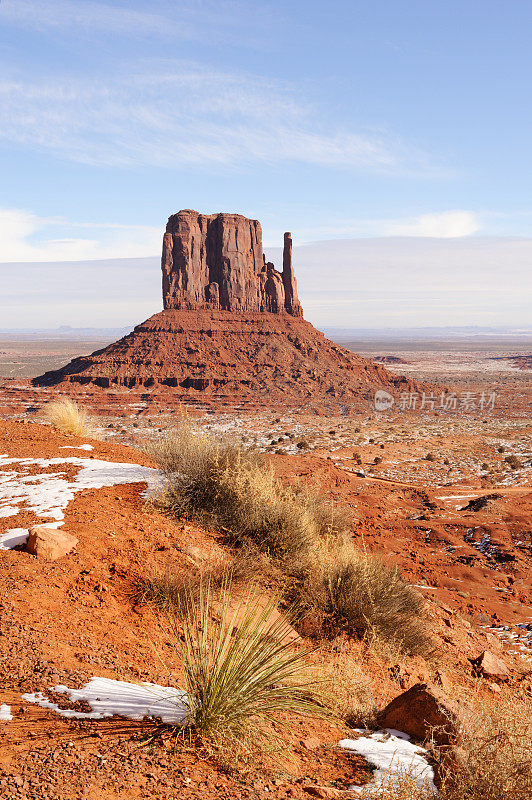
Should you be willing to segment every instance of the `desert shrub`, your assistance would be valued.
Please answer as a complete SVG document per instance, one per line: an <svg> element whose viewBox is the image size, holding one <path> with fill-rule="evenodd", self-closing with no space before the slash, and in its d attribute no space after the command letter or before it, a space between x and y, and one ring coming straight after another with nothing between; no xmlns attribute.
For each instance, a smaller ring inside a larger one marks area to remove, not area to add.
<svg viewBox="0 0 532 800"><path fill-rule="evenodd" d="M326 558L314 571L313 598L323 615L323 626L337 632L339 628L364 638L384 655L392 655L394 650L410 654L429 655L432 649L432 643L425 629L423 617L424 602L422 598L401 579L398 569L386 565L379 557L355 550L352 546L345 546L342 550Z"/></svg>
<svg viewBox="0 0 532 800"><path fill-rule="evenodd" d="M430 452L426 454L425 459L427 461L432 462L436 461L436 456L431 452Z"/></svg>
<svg viewBox="0 0 532 800"><path fill-rule="evenodd" d="M158 502L168 511L177 515L188 514L215 527L226 535L230 542L240 544L247 540L253 540L258 547L279 558L283 558L296 553L302 557L312 549L318 537L318 527L310 499L281 484L276 478L271 466L254 454L225 440L194 432L189 427L181 426L170 436L149 445L147 450L164 472L167 480L166 490Z"/></svg>
<svg viewBox="0 0 532 800"><path fill-rule="evenodd" d="M175 618L170 618L176 647L182 662L189 709L185 724L200 733L216 740L244 737L253 724L253 735L261 735L260 722L279 721L279 714L286 712L324 716L325 712L321 704L313 697L311 679L306 677L309 651L302 648L294 649L290 635L292 629L287 619L275 611L279 598L273 597L263 603L254 587L243 597L236 596L229 581L225 581L219 594L215 596L210 583L201 582L197 592L187 591L182 598Z"/></svg>
<svg viewBox="0 0 532 800"><path fill-rule="evenodd" d="M376 465L381 464L383 460L381 457L377 456L376 456L373 463Z"/></svg>
<svg viewBox="0 0 532 800"><path fill-rule="evenodd" d="M343 542L352 524L352 512L347 506L333 498L324 499L322 487L317 482L313 485L305 488L298 493L299 500L303 502L311 513L318 536L317 545L319 547L322 539L326 541L331 538Z"/></svg>
<svg viewBox="0 0 532 800"><path fill-rule="evenodd" d="M355 463L360 465L361 463L362 465L362 459L361 455L359 451L354 451L352 455L352 457Z"/></svg>
<svg viewBox="0 0 532 800"><path fill-rule="evenodd" d="M344 653L333 653L321 648L315 673L317 677L317 691L324 706L330 708L334 715L351 727L369 728L375 721L376 707L368 678L364 673L358 662L352 657Z"/></svg>
<svg viewBox="0 0 532 800"><path fill-rule="evenodd" d="M91 435L91 429L89 423L89 418L87 412L75 402L66 397L62 397L47 404L44 409L44 415L48 422L58 430L65 434L75 436L82 437Z"/></svg>
<svg viewBox="0 0 532 800"><path fill-rule="evenodd" d="M441 767L442 781L440 796L443 800L528 800L532 795L532 698L524 692L515 689L494 700L479 702L462 710L458 739L449 756L444 754Z"/></svg>
<svg viewBox="0 0 532 800"><path fill-rule="evenodd" d="M217 529L234 548L231 569L236 580L258 577L257 570L274 583L287 598L296 602L306 611L306 619L313 618L312 629L316 635L335 635L339 631L364 638L383 654L394 655L397 651L425 655L431 650L430 641L424 630L422 617L423 599L402 581L397 570L387 566L378 558L355 550L347 532L350 522L348 509L336 503L323 501L318 491L285 487L275 476L270 465L259 456L224 440L195 432L181 425L171 436L149 445L147 449L166 475L166 487L156 503L172 515L186 514ZM160 575L147 577L148 583L138 589L141 598L165 608L179 603L183 588L182 579L178 576ZM207 572L216 583L216 574Z"/></svg>
<svg viewBox="0 0 532 800"><path fill-rule="evenodd" d="M298 440L297 445L296 445L298 449L304 450L309 449L310 446L308 441L304 439L303 439L299 441Z"/></svg>
<svg viewBox="0 0 532 800"><path fill-rule="evenodd" d="M519 458L515 455L510 455L504 459L505 463L507 463L511 468L512 469L517 469L522 468L523 465Z"/></svg>

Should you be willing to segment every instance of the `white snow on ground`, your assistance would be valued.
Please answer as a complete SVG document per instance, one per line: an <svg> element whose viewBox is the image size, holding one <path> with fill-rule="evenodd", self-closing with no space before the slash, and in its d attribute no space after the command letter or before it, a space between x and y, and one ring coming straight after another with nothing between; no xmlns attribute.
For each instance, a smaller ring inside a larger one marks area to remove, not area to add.
<svg viewBox="0 0 532 800"><path fill-rule="evenodd" d="M10 706L9 706L5 704L1 704L0 707L0 721L9 721L13 719L13 715L9 712L11 711Z"/></svg>
<svg viewBox="0 0 532 800"><path fill-rule="evenodd" d="M106 486L142 482L147 483L149 487L155 487L158 483L158 470L134 464L109 462L95 459L77 457L44 459L12 458L2 454L0 458L0 468L15 464L23 470L19 472L13 469L0 470L0 517L12 516L18 513L22 505L40 517L47 517L57 521L50 526L57 527L63 524L64 511L77 492L86 489L97 489ZM42 468L70 464L80 467L78 474L72 478L67 478L64 472L39 472L32 474L26 470L33 465ZM24 529L13 529L0 536L0 549L12 549L5 544Z"/></svg>
<svg viewBox="0 0 532 800"><path fill-rule="evenodd" d="M166 723L181 723L187 714L186 693L172 687L165 687L150 683L137 684L98 677L93 677L90 682L79 690L74 690L62 685L54 686L51 691L65 693L72 702L84 700L90 705L92 712L81 712L69 709L61 709L57 704L50 701L42 692L22 694L22 699L54 711L65 717L83 719L100 719L114 715L118 715L134 720L141 720L147 717L157 717Z"/></svg>
<svg viewBox="0 0 532 800"><path fill-rule="evenodd" d="M4 506L0 507L0 518L5 518L10 516L14 516L18 514L18 508L6 505L7 506Z"/></svg>
<svg viewBox="0 0 532 800"><path fill-rule="evenodd" d="M29 534L27 529L19 528L11 529L0 535L0 550L10 550L26 542Z"/></svg>
<svg viewBox="0 0 532 800"><path fill-rule="evenodd" d="M339 747L359 753L376 769L373 774L373 780L364 786L353 786L349 787L352 791L363 792L371 796L378 797L384 786L398 786L403 778L408 778L414 781L419 787L423 788L436 795L437 791L434 782L434 772L426 759L426 750L410 742L410 737L406 734L390 728L367 735L363 735L356 739L344 739L339 742ZM355 733L365 733L361 730L355 729Z"/></svg>
<svg viewBox="0 0 532 800"><path fill-rule="evenodd" d="M90 451L94 449L93 445L87 444L82 444L84 445L74 446L61 446L60 449L77 449L81 450Z"/></svg>

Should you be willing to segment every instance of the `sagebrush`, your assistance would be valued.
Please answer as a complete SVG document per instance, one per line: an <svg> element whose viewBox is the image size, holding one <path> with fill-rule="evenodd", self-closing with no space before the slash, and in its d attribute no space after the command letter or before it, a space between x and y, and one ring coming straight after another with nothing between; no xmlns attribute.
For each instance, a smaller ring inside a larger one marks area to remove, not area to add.
<svg viewBox="0 0 532 800"><path fill-rule="evenodd" d="M423 599L403 582L397 569L386 566L381 559L356 550L348 534L349 514L341 504L323 501L316 489L312 491L287 486L277 479L271 466L263 457L232 442L195 431L189 425L181 425L168 437L147 445L146 449L162 470L166 478L165 490L156 502L167 512L176 516L186 515L218 530L234 549L233 574L237 577L256 576L258 567L293 601L307 611L306 618L312 618L315 635L335 635L340 630L365 638L385 655L392 657L397 651L426 655L432 648L423 623ZM172 581L158 576L159 605L165 601L161 591L172 597ZM146 596L154 595L153 586Z"/></svg>

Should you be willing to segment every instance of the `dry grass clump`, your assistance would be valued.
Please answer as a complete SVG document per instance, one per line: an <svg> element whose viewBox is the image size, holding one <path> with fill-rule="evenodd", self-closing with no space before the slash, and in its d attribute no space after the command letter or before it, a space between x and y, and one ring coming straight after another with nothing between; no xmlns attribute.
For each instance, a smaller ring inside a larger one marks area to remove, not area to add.
<svg viewBox="0 0 532 800"><path fill-rule="evenodd" d="M532 795L532 698L524 692L508 690L506 695L495 700L478 702L461 712L460 730L455 744L449 748L433 748L432 755L438 764L437 768L438 800L529 800ZM384 800L433 800L433 794L415 787L407 777L396 786L392 784L379 787L378 797Z"/></svg>
<svg viewBox="0 0 532 800"><path fill-rule="evenodd" d="M313 600L323 614L323 626L334 631L341 629L365 638L371 645L383 655L393 656L393 651L414 655L429 656L433 647L425 628L423 599L401 579L398 569L387 565L379 557L357 551L349 544L324 557L318 569L314 571Z"/></svg>
<svg viewBox="0 0 532 800"><path fill-rule="evenodd" d="M504 461L506 463L510 466L511 469L519 469L523 467L521 460L517 456L513 454L505 458Z"/></svg>
<svg viewBox="0 0 532 800"><path fill-rule="evenodd" d="M309 650L295 649L289 636L292 630L289 621L275 611L279 598L273 597L262 603L256 588L252 587L243 597L234 593L230 580L226 580L216 597L209 582L200 581L197 592L187 591L180 599L176 617L170 617L174 634L174 644L179 654L183 669L189 709L185 725L216 742L238 741L250 736L261 738L263 722L279 722L279 715L285 712L309 714L322 717L326 714L319 701L314 698L310 679L307 672Z"/></svg>
<svg viewBox="0 0 532 800"><path fill-rule="evenodd" d="M345 653L332 653L322 648L315 670L319 686L323 687L321 691L323 704L330 708L336 718L341 720L351 727L358 728L370 728L375 722L376 706L368 678L355 658Z"/></svg>
<svg viewBox="0 0 532 800"><path fill-rule="evenodd" d="M179 426L171 436L149 445L146 449L163 470L168 483L161 504L168 512L178 515L187 514L222 531L232 543L239 544L251 539L261 550L282 559L296 553L302 556L311 550L316 540L320 523L309 499L278 482L271 467L256 455L223 439L194 432L187 426Z"/></svg>
<svg viewBox="0 0 532 800"><path fill-rule="evenodd" d="M528 693L508 690L503 696L489 702L478 703L462 712L460 733L456 745L452 750L449 758L445 758L442 767L442 783L440 795L443 800L528 800L532 795L532 698Z"/></svg>
<svg viewBox="0 0 532 800"><path fill-rule="evenodd" d="M183 600L183 596L192 589L199 578L193 573L186 572L181 569L174 570L167 568L163 570L144 570L133 577L131 596L134 602L141 604L152 604L161 610L167 612L175 610Z"/></svg>
<svg viewBox="0 0 532 800"><path fill-rule="evenodd" d="M66 397L61 398L50 402L44 407L44 416L51 425L63 433L68 435L81 437L93 435L92 433L87 412L74 401Z"/></svg>

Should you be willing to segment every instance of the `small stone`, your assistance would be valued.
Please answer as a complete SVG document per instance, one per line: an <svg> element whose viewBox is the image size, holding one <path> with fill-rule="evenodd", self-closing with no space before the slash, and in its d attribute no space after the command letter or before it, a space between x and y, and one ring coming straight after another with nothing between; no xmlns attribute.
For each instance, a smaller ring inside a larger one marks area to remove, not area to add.
<svg viewBox="0 0 532 800"><path fill-rule="evenodd" d="M40 558L44 558L53 561L66 555L72 551L78 543L78 539L74 536L66 532L48 528L42 525L30 528L26 551Z"/></svg>
<svg viewBox="0 0 532 800"><path fill-rule="evenodd" d="M332 800L341 796L341 793L337 790L331 787L325 787L313 784L306 784L302 786L304 792L313 797L322 798L325 800Z"/></svg>
<svg viewBox="0 0 532 800"><path fill-rule="evenodd" d="M320 740L316 737L312 736L309 736L301 740L301 745L306 749L310 750L314 750L318 748L321 744Z"/></svg>
<svg viewBox="0 0 532 800"><path fill-rule="evenodd" d="M475 672L487 678L507 678L509 675L509 671L505 663L499 658L489 651L485 650L475 659L472 662Z"/></svg>

